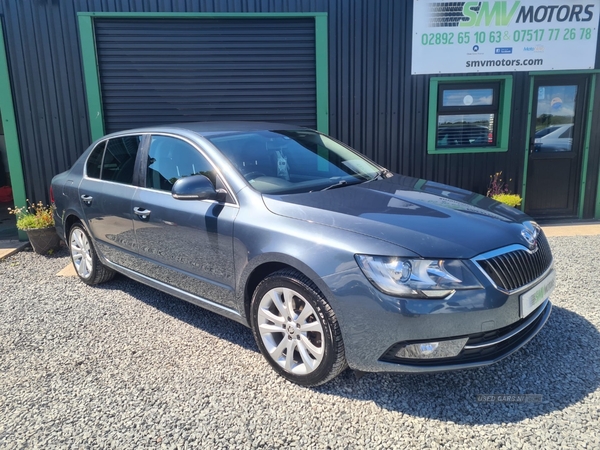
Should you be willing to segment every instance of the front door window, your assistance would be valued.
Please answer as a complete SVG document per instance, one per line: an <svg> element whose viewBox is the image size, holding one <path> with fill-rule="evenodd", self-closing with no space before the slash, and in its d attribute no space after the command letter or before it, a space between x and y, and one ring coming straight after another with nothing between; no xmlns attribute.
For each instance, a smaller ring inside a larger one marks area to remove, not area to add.
<svg viewBox="0 0 600 450"><path fill-rule="evenodd" d="M153 136L149 147L146 175L146 187L170 192L174 183L180 178L195 175L204 175L216 185L216 172L210 163L200 154L198 150L182 140L167 136Z"/></svg>

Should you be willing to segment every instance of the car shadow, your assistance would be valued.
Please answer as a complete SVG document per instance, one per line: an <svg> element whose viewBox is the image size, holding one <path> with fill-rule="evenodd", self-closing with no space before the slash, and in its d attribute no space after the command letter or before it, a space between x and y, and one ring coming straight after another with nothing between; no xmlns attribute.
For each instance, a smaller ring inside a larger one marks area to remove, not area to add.
<svg viewBox="0 0 600 450"><path fill-rule="evenodd" d="M393 373L376 373L360 374L347 370L335 379L325 385L308 389L324 394L373 403L384 409L409 415L462 424L495 424L517 422L563 409L580 401L600 387L600 333L589 321L572 311L555 306L547 324L533 340L520 350L496 364L478 369L418 375ZM115 280L95 287L99 289L123 291L144 303L185 323L253 352L260 353L250 329L229 319L129 279L118 274ZM498 401L479 401L478 396L490 394L512 396ZM516 402L527 394L535 394L524 402Z"/></svg>
<svg viewBox="0 0 600 450"><path fill-rule="evenodd" d="M567 309L555 307L547 324L534 339L521 349L507 358L493 365L478 369L418 375L406 374L366 374L359 378L350 370L328 384L314 389L321 392L358 400L370 401L385 409L405 414L461 424L496 424L516 422L564 409L582 400L600 387L600 334L594 325L581 316ZM479 396L493 394L501 398L484 397L486 402ZM536 394L522 401L525 394Z"/></svg>
<svg viewBox="0 0 600 450"><path fill-rule="evenodd" d="M235 321L200 307L128 278L118 273L114 279L109 282L94 286L97 289L121 291L142 302L189 325L221 338L225 339L245 349L260 353L250 329Z"/></svg>

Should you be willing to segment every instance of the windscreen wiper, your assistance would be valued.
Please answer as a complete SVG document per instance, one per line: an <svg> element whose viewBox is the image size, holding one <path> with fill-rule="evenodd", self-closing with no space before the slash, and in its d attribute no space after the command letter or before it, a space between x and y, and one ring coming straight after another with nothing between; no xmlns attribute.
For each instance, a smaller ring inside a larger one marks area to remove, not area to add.
<svg viewBox="0 0 600 450"><path fill-rule="evenodd" d="M386 169L383 169L379 171L375 173L375 174L372 178L365 181L365 183L377 180L382 180L388 177L386 175L390 172Z"/></svg>
<svg viewBox="0 0 600 450"><path fill-rule="evenodd" d="M335 183L324 188L319 190L320 191L324 191L337 188L353 185L360 184L363 182L359 181L349 183L347 180L341 179ZM366 181L370 181L372 180L368 180ZM310 191L313 192L315 191Z"/></svg>
<svg viewBox="0 0 600 450"><path fill-rule="evenodd" d="M328 186L320 190L321 191L325 191L327 190L345 186L349 184L348 183L347 181L342 179L343 180L339 180L338 182Z"/></svg>

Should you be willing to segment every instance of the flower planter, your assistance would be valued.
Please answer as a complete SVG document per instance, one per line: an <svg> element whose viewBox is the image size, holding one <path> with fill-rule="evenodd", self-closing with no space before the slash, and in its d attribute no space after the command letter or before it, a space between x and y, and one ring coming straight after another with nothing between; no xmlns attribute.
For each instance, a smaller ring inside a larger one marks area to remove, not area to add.
<svg viewBox="0 0 600 450"><path fill-rule="evenodd" d="M29 240L35 252L41 255L47 255L52 250L58 249L60 245L60 239L56 231L55 227L48 227L48 228L24 230L27 234Z"/></svg>

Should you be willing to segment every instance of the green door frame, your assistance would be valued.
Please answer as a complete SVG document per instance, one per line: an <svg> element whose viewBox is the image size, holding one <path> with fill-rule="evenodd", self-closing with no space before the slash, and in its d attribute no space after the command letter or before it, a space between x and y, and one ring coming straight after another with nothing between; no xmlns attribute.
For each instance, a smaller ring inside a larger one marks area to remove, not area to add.
<svg viewBox="0 0 600 450"><path fill-rule="evenodd" d="M530 91L528 109L526 138L524 152L524 167L522 189L522 201L521 208L524 212L525 205L526 187L528 170L529 150L529 145L531 133L531 126L533 110L533 100L534 94L533 90L535 77L540 77L562 75L591 75L588 97L587 119L585 125L583 145L582 165L580 175L580 191L578 209L578 218L582 220L585 197L585 188L587 181L587 176L591 135L593 111L597 74L599 74L600 70L584 70L580 71L543 71L530 74ZM598 176L595 212L594 218L600 219L600 176Z"/></svg>
<svg viewBox="0 0 600 450"><path fill-rule="evenodd" d="M27 202L19 141L15 114L12 93L8 64L4 38L4 32L2 21L0 21L0 113L2 118L10 177L14 203L16 207L21 207L26 206ZM22 241L27 239L26 235L23 231L19 231L19 237Z"/></svg>
<svg viewBox="0 0 600 450"><path fill-rule="evenodd" d="M315 20L316 105L317 129L325 134L329 133L328 57L328 25L326 12L292 13L165 13L161 12L153 13L87 12L78 12L80 42L82 51L82 57L91 134L92 140L96 140L105 134L101 92L99 75L93 19L97 17L102 18L177 19L194 19L198 18L211 19L243 19L266 18L272 19L311 18Z"/></svg>

